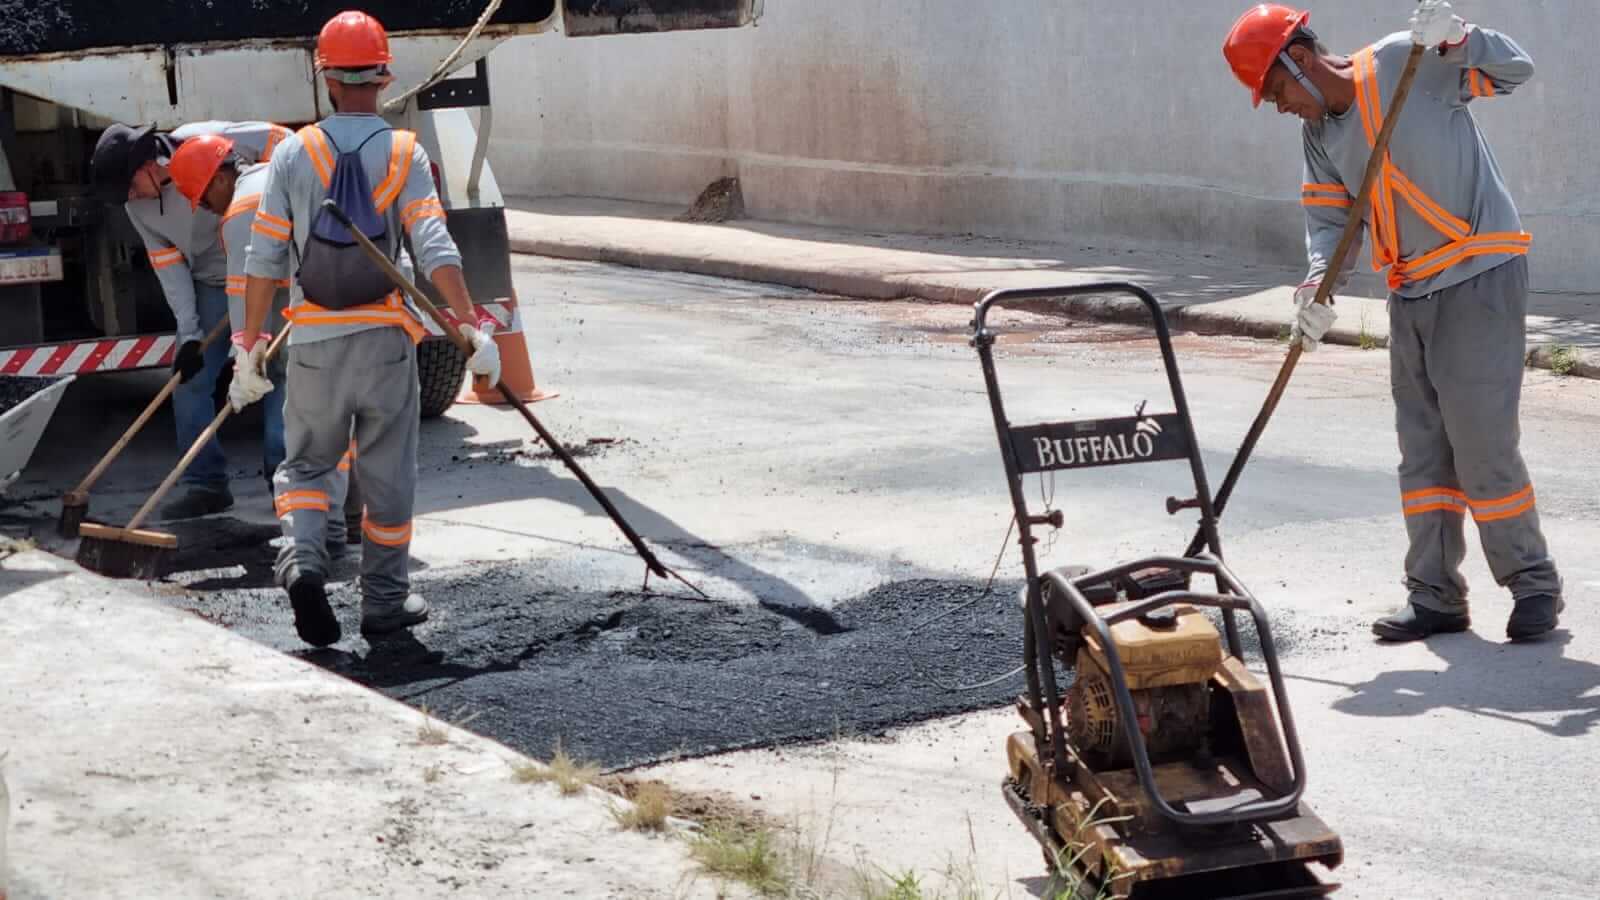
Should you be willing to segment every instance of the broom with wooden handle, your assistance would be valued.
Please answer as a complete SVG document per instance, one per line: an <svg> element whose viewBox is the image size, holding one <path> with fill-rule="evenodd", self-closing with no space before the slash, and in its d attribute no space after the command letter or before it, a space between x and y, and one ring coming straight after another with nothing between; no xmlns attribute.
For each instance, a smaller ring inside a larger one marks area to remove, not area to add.
<svg viewBox="0 0 1600 900"><path fill-rule="evenodd" d="M79 536L81 525L89 509L89 492L93 486L168 398L174 393L181 380L181 374L175 372L140 415L75 488L63 496L61 513L58 522L58 532L64 538L74 538ZM229 321L224 317L205 337L200 346L201 353L226 331Z"/></svg>
<svg viewBox="0 0 1600 900"><path fill-rule="evenodd" d="M78 563L89 569L111 577L149 579L157 578L166 555L177 548L178 540L174 534L139 528L145 519L177 482L207 442L211 440L234 410L231 403L225 404L156 490L125 526L119 528L86 522L80 526L81 539L76 557ZM273 339L263 357L263 366L273 358L284 343L292 326L286 325Z"/></svg>

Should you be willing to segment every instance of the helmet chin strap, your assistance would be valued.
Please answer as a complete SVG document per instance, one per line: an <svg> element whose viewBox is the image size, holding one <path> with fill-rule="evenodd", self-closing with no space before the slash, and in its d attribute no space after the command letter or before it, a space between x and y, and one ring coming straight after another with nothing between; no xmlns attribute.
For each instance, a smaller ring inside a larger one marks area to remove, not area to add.
<svg viewBox="0 0 1600 900"><path fill-rule="evenodd" d="M1308 75L1297 65L1287 51L1279 53L1278 59L1292 75L1323 108L1327 110L1327 103L1323 94L1312 82Z"/></svg>

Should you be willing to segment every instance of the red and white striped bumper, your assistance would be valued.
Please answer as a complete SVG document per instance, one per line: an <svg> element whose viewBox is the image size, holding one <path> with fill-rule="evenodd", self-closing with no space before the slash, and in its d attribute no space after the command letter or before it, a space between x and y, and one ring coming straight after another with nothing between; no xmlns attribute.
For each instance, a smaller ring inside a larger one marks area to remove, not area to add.
<svg viewBox="0 0 1600 900"><path fill-rule="evenodd" d="M0 375L41 376L123 371L170 366L176 350L176 338L172 333L0 349ZM511 325L515 306L511 301L501 300L478 305L479 310L487 312L504 326ZM430 318L425 322L431 335L443 334Z"/></svg>
<svg viewBox="0 0 1600 900"><path fill-rule="evenodd" d="M0 350L0 375L36 376L66 374L80 374L170 366L174 355L176 340L175 335L165 334L34 346Z"/></svg>

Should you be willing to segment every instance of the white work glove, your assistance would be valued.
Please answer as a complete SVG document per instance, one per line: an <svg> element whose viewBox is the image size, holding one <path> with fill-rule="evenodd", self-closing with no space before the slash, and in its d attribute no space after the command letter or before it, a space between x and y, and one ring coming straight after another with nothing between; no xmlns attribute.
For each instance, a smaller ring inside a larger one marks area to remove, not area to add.
<svg viewBox="0 0 1600 900"><path fill-rule="evenodd" d="M263 373L265 353L270 343L269 335L258 334L253 346L245 347L241 339L235 341L234 373L228 392L229 403L235 413L241 411L247 406L259 401L273 390L274 385Z"/></svg>
<svg viewBox="0 0 1600 900"><path fill-rule="evenodd" d="M1443 45L1456 45L1467 38L1466 24L1460 17L1455 15L1448 0L1422 0L1408 22L1411 26L1413 43L1424 47L1437 48Z"/></svg>
<svg viewBox="0 0 1600 900"><path fill-rule="evenodd" d="M1320 284L1315 281L1306 281L1295 290L1294 299L1297 309L1296 323L1291 330L1291 341L1300 340L1304 352L1315 352L1323 338L1336 320L1337 315L1331 304L1319 304L1314 301Z"/></svg>
<svg viewBox="0 0 1600 900"><path fill-rule="evenodd" d="M480 316L477 327L465 324L460 325L460 332L472 344L474 351L467 364L469 371L475 375L485 378L491 385L499 383L501 371L501 362L497 344L492 338L497 324L493 319L487 316Z"/></svg>

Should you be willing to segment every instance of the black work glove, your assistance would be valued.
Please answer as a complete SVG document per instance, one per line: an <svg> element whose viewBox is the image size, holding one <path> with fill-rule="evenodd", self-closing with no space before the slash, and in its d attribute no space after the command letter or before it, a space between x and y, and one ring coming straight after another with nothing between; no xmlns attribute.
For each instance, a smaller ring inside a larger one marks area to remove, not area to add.
<svg viewBox="0 0 1600 900"><path fill-rule="evenodd" d="M200 341L192 340L182 344L175 356L172 368L172 372L180 375L180 384L186 383L203 370L205 362Z"/></svg>
<svg viewBox="0 0 1600 900"><path fill-rule="evenodd" d="M220 411L223 405L228 404L228 394L234 374L234 360L228 360L223 366L217 377L212 394L214 409Z"/></svg>

